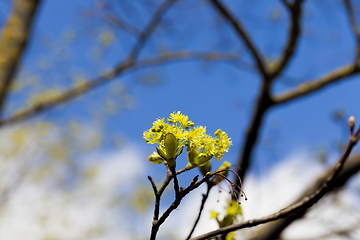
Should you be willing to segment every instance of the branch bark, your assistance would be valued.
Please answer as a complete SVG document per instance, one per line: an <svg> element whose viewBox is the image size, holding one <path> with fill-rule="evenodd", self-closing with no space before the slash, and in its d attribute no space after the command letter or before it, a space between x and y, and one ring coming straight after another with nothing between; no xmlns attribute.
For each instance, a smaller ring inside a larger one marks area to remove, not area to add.
<svg viewBox="0 0 360 240"><path fill-rule="evenodd" d="M265 225L259 230L257 235L250 239L253 240L263 240L278 239L282 231L287 227L294 221L301 218L305 215L307 211L303 210L296 213L290 216ZM334 184L334 188L339 188L345 185L348 180L360 171L360 152L356 152L358 153L352 155L347 161L343 169L336 180ZM331 170L327 170L323 175L319 177L317 181L302 193L300 196L294 203L299 201L305 197L310 195L314 193L321 185L325 180L330 173Z"/></svg>
<svg viewBox="0 0 360 240"><path fill-rule="evenodd" d="M302 6L303 0L297 0L292 3L291 4L287 2L284 3L288 10L289 10L290 14L291 21L289 30L288 31L288 39L283 51L279 60L277 60L278 64L276 64L274 69L271 73L272 78L274 78L281 74L281 73L288 64L295 51L299 38L301 30L301 22Z"/></svg>
<svg viewBox="0 0 360 240"><path fill-rule="evenodd" d="M270 90L271 82L264 81L260 92L258 96L257 103L254 114L251 121L246 133L245 139L240 157L238 161L239 165L238 176L239 174L240 179L244 179L247 171L249 167L254 147L256 144L261 125L262 125L263 118L267 111L274 103L270 95ZM240 181L237 177L235 185L240 185Z"/></svg>
<svg viewBox="0 0 360 240"><path fill-rule="evenodd" d="M252 227L269 222L287 217L300 211L305 211L316 203L327 193L332 190L335 184L336 180L340 173L343 168L345 162L349 156L353 148L359 140L360 136L360 126L354 136L352 131L346 148L342 155L334 167L330 174L316 191L310 195L307 195L298 202L287 207L273 214L257 219L250 220L237 224L230 225L194 238L191 240L196 240L207 239L221 234L225 234L240 229Z"/></svg>
<svg viewBox="0 0 360 240"><path fill-rule="evenodd" d="M0 38L0 112L2 112L10 86L14 78L27 44L29 37L33 21L40 4L41 0L13 0L13 9L4 26Z"/></svg>
<svg viewBox="0 0 360 240"><path fill-rule="evenodd" d="M355 18L354 12L351 5L351 0L344 0L345 7L349 18L352 29L356 38L357 47L356 58L356 62L359 67L360 61L360 32L357 26Z"/></svg>
<svg viewBox="0 0 360 240"><path fill-rule="evenodd" d="M344 79L345 78L353 75L359 73L360 69L355 65L348 65L332 72L327 74L319 79L304 83L300 84L296 89L292 90L274 97L274 101L276 105L285 103L296 99L300 97L305 96L311 93L313 93L329 85Z"/></svg>
<svg viewBox="0 0 360 240"><path fill-rule="evenodd" d="M134 63L126 62L118 66L113 70L107 72L102 75L83 84L77 86L50 100L45 101L23 110L5 119L0 120L0 127L7 125L16 123L23 120L26 120L48 110L72 100L113 80L115 76L139 69L141 68L152 67L177 61L197 60L212 61L225 61L233 64L237 67L242 67L249 68L249 65L243 66L243 63L239 61L236 55L232 54L227 54L215 52L211 53L199 52L191 52L179 51L181 52L168 53L158 56L135 61Z"/></svg>
<svg viewBox="0 0 360 240"><path fill-rule="evenodd" d="M222 15L225 19L229 21L232 26L235 30L237 34L241 37L250 51L255 61L260 72L264 77L265 78L267 78L268 74L266 67L261 56L260 55L253 42L250 38L248 34L243 27L240 21L236 19L224 5L218 0L211 0L211 1L215 7Z"/></svg>

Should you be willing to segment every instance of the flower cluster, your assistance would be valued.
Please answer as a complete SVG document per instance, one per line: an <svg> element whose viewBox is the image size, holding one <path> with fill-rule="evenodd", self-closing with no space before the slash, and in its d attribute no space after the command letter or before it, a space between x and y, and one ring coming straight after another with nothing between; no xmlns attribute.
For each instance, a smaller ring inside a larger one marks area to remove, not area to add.
<svg viewBox="0 0 360 240"><path fill-rule="evenodd" d="M168 123L165 122L164 118L156 120L153 125L149 130L144 132L145 141L151 144L158 144L157 151L152 154L148 159L151 162L159 164L163 162L170 167L175 167L175 160L181 153L184 147L186 147L189 162L188 167L193 168L204 164L211 160L212 157L219 161L223 158L224 153L228 151L229 147L232 143L230 139L225 132L221 131L220 129L215 132L215 138L206 134L206 127L201 126L195 127L193 122L188 119L188 116L183 115L180 111L169 114L171 115L167 120Z"/></svg>
<svg viewBox="0 0 360 240"><path fill-rule="evenodd" d="M242 218L243 214L241 206L240 206L236 200L233 200L229 201L228 199L227 204L226 208L225 206L226 213L222 220L219 219L219 213L215 211L211 211L211 218L214 218L217 222L220 228L228 226L233 224L239 221L240 218ZM236 239L234 238L228 237L225 239Z"/></svg>

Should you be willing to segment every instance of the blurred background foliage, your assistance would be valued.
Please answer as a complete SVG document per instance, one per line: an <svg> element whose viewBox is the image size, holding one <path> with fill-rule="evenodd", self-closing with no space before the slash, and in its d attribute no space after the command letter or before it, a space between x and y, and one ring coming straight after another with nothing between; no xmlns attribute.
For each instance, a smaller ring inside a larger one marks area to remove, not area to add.
<svg viewBox="0 0 360 240"><path fill-rule="evenodd" d="M1 112L0 176L1 238L12 239L26 238L34 239L118 239L121 233L123 239L148 239L154 198L146 176L151 174L157 183L161 182L165 174L165 169L152 167L145 157L154 150L143 142L142 134L157 117L167 117L170 112L181 110L197 124L207 126L211 133L220 128L226 131L234 143L225 159L237 166L242 147L246 140L245 134L254 111L261 82L259 71L247 45L240 39L232 27L217 11L209 1L171 1L149 0L132 1L112 0L70 1L35 1L37 10L33 18L21 20L31 22L26 47L22 50L8 89ZM354 73L346 80L302 99L271 110L264 118L252 159L250 173L259 177L270 176L269 170L295 152L319 161L322 171L332 165L344 148L348 137L347 120L349 115L360 116L359 103L359 81ZM357 45L343 1L309 0L304 2L301 34L293 57L284 71L273 84L271 92L275 95L295 89L307 91L307 83L354 61ZM269 69L276 67L286 41L291 16L282 1L223 1L224 3L243 24ZM0 0L0 26L4 37L7 20L11 18L17 3L20 9L25 0ZM347 237L360 227L355 225L348 231L334 232L334 236ZM341 195L330 196L337 199L328 203L333 208L341 209ZM159 237L166 239L179 239L178 233L167 231ZM359 1L351 1L356 23L359 15ZM195 173L187 173L179 182L186 185ZM167 1L169 5L156 22L156 15ZM170 190L164 198L165 203L174 198ZM273 187L275 192L281 188L280 184ZM351 188L355 192L359 193L359 188ZM226 199L230 195L223 191Z"/></svg>

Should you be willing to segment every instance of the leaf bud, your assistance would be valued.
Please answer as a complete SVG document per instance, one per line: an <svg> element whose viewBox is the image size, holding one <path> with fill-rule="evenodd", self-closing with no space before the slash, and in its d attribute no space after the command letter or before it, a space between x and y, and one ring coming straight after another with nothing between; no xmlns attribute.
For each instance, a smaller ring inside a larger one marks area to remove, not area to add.
<svg viewBox="0 0 360 240"><path fill-rule="evenodd" d="M199 166L199 169L202 175L204 176L209 172L211 171L211 166L210 161L207 161L206 163Z"/></svg>
<svg viewBox="0 0 360 240"><path fill-rule="evenodd" d="M148 157L148 161L152 162L154 164L161 164L163 160L163 159L158 153L154 152Z"/></svg>
<svg viewBox="0 0 360 240"><path fill-rule="evenodd" d="M350 116L348 122L348 123L350 127L354 127L355 123L355 117L354 116Z"/></svg>

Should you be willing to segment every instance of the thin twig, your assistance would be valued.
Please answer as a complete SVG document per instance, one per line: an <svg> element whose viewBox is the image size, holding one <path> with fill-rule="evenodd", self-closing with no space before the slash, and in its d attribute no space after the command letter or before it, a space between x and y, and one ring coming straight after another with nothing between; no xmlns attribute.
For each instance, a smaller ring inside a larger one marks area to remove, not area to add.
<svg viewBox="0 0 360 240"><path fill-rule="evenodd" d="M164 14L172 4L173 4L178 0L165 0L160 6L154 14L148 25L139 37L139 39L133 48L129 56L128 60L129 62L133 62L137 57L140 52L140 51L160 21Z"/></svg>
<svg viewBox="0 0 360 240"><path fill-rule="evenodd" d="M285 103L296 99L300 97L305 96L311 93L313 93L327 86L345 78L353 75L359 72L360 68L355 65L348 65L338 69L334 71L329 73L322 77L318 79L301 84L295 89L273 97L274 101L276 105Z"/></svg>
<svg viewBox="0 0 360 240"><path fill-rule="evenodd" d="M180 197L179 193L180 189L179 191L179 185L176 172L175 169L176 168L172 169L171 168L171 173L174 180L174 184L175 198L179 198Z"/></svg>
<svg viewBox="0 0 360 240"><path fill-rule="evenodd" d="M291 22L290 25L288 33L288 39L282 54L281 55L280 59L276 61L277 63L275 67L271 73L270 73L272 77L271 78L273 79L279 75L280 75L284 68L288 65L289 61L293 55L299 39L299 37L301 30L301 24L302 4L303 0L296 0L291 3L291 4L285 1L283 1L284 3L287 7L290 13Z"/></svg>
<svg viewBox="0 0 360 240"><path fill-rule="evenodd" d="M309 208L319 201L324 195L332 189L334 183L336 178L342 170L344 164L350 153L360 137L360 126L356 134L350 136L347 146L341 157L335 165L333 170L330 175L316 192L309 196L305 197L299 202L291 205L273 214L257 219L249 220L241 223L230 225L194 238L191 240L197 240L206 239L222 234L245 228L253 227L255 226L286 217L301 210Z"/></svg>
<svg viewBox="0 0 360 240"><path fill-rule="evenodd" d="M158 193L157 188L155 183L151 177L152 176L148 176L148 178L151 184L155 195L159 194Z"/></svg>
<svg viewBox="0 0 360 240"><path fill-rule="evenodd" d="M237 20L225 6L218 0L211 0L211 1L219 12L221 13L223 17L229 21L235 30L238 35L243 39L246 45L250 51L255 61L260 72L264 77L265 78L267 78L268 74L267 70L262 58L261 57L253 42L243 27L239 20Z"/></svg>
<svg viewBox="0 0 360 240"><path fill-rule="evenodd" d="M357 64L360 65L360 32L356 23L356 22L353 9L352 10L351 1L349 0L344 0L345 7L347 11L350 21L352 29L355 35L357 44L357 48L356 59L355 59Z"/></svg>
<svg viewBox="0 0 360 240"><path fill-rule="evenodd" d="M136 27L128 23L124 20L119 17L121 16L114 15L116 14L110 12L106 12L105 15L105 20L110 23L126 32L127 32L135 36L139 36L141 35L141 31Z"/></svg>
<svg viewBox="0 0 360 240"><path fill-rule="evenodd" d="M214 185L212 182L208 181L207 182L207 190L205 194L203 194L203 196L199 211L197 218L186 240L189 240L191 237L199 221L203 211L204 207L205 204L208 198L210 191Z"/></svg>
<svg viewBox="0 0 360 240"><path fill-rule="evenodd" d="M150 240L155 240L156 238L157 233L160 227L171 213L173 211L179 206L183 198L191 191L197 188L206 181L213 175L210 174L205 176L201 179L202 180L197 181L199 176L194 177L192 181L187 188L183 189L180 189L179 194L178 196L165 212L162 215L158 220L154 220L152 224L152 226Z"/></svg>

